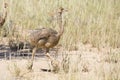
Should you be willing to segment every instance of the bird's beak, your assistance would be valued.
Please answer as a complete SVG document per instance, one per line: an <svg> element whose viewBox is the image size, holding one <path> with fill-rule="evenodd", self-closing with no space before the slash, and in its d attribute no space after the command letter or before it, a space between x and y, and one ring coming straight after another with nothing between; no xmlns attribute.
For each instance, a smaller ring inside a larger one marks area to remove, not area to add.
<svg viewBox="0 0 120 80"><path fill-rule="evenodd" d="M68 12L68 9L64 9L63 12Z"/></svg>

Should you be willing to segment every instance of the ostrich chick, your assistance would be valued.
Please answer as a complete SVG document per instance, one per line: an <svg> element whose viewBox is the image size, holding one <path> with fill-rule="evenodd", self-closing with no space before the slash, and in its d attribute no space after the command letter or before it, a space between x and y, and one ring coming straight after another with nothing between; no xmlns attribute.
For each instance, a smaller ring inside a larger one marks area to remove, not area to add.
<svg viewBox="0 0 120 80"><path fill-rule="evenodd" d="M7 9L7 3L4 3L4 13L2 15L4 16L0 16L0 28L3 26L6 20L7 14L6 7Z"/></svg>
<svg viewBox="0 0 120 80"><path fill-rule="evenodd" d="M58 67L58 62L53 59L50 55L49 53L49 49L52 48L57 45L64 31L64 28L62 24L62 14L64 10L65 12L64 8L60 7L57 13L58 13L58 18L59 22L58 22L60 30L58 32L50 28L44 28L38 29L31 33L30 38L30 42L32 46L34 46L33 50L32 51L32 58L31 63L29 67L29 69L32 69L34 57L35 54L37 49L40 48L45 49L46 50L45 55L50 59L53 66L54 67Z"/></svg>

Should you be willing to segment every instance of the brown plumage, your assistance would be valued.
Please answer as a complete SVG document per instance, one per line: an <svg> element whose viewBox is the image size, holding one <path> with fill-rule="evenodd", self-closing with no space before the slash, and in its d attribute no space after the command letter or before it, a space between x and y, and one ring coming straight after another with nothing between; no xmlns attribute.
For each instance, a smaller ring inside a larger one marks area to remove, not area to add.
<svg viewBox="0 0 120 80"><path fill-rule="evenodd" d="M31 44L35 47L40 48L51 48L55 46L58 42L60 38L60 35L58 35L58 32L50 28L42 28L40 29L39 29L32 33L30 37Z"/></svg>
<svg viewBox="0 0 120 80"><path fill-rule="evenodd" d="M11 39L10 41L9 39L9 44L10 50L14 52L15 51L20 50L24 48L24 42L20 41L15 42L17 41Z"/></svg>
<svg viewBox="0 0 120 80"><path fill-rule="evenodd" d="M46 50L46 55L52 62L52 63L56 63L57 64L56 62L53 62L54 60L49 54L49 48L52 48L57 45L60 39L60 38L62 35L64 31L64 29L62 23L62 12L65 10L62 8L63 7L59 8L58 14L59 26L60 29L59 32L56 31L50 28L45 28L37 29L33 32L31 33L30 38L30 42L32 46L34 46L32 53L32 62L29 67L29 69L32 69L33 62L35 53L38 48L42 48Z"/></svg>
<svg viewBox="0 0 120 80"><path fill-rule="evenodd" d="M6 7L7 9L7 3L5 3L4 6L4 10L5 10L2 17L1 15L0 18L0 26L1 28L4 24L6 20L7 14Z"/></svg>

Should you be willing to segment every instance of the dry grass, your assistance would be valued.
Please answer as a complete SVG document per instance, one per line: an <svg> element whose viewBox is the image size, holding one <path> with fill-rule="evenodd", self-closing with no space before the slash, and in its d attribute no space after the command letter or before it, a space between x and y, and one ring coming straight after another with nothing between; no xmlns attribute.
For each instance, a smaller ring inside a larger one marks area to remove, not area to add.
<svg viewBox="0 0 120 80"><path fill-rule="evenodd" d="M48 69L47 61L41 61L41 57L40 60L35 60L34 72L31 72L26 74L21 77L21 76L24 72L24 70L26 62L21 66L22 61L18 60L17 62L5 61L0 61L0 80L17 80L15 79L22 80L48 80L49 77L51 77L51 80L120 80L120 26L120 0L63 0L54 0L50 1L46 0L5 0L9 4L7 21L6 22L2 31L3 33L6 32L8 33L8 38L15 37L19 40L24 38L27 39L25 35L27 35L26 31L31 30L37 28L41 28L41 26L54 28L54 29L58 30L58 26L57 21L53 16L53 12L55 12L57 8L61 6L68 10L68 12L64 13L63 18L64 16L63 20L65 24L65 31L59 44L61 44L63 49L58 53L62 53L61 59L60 57L61 63L61 67L60 71L56 74L52 73L46 73L42 72L38 69L47 67ZM0 0L0 9L2 12L2 7L4 0ZM10 21L13 21L13 28L11 28ZM10 35L14 33L11 32L15 32L16 35ZM38 66L40 61L42 65ZM9 77L7 77L3 76L4 74ZM13 76L17 77L19 78L13 78ZM7 65L5 65L9 63L11 64Z"/></svg>
<svg viewBox="0 0 120 80"><path fill-rule="evenodd" d="M120 51L117 49L111 49L106 52L105 51L103 52L97 51L97 49L91 48L88 49L84 47L81 45L82 47L77 51L62 51L58 53L60 53L63 55L59 55L58 61L59 59L61 63L61 67L58 73L50 72L44 72L40 70L43 69L51 69L48 62L50 62L46 59L41 57L37 58L35 58L33 69L33 71L29 72L28 72L26 67L28 63L29 62L25 59L12 59L11 61L7 60L8 61L4 60L0 61L1 66L0 67L0 79L5 80L14 80L12 79L19 80L67 80L65 79L70 80L119 80L120 78L120 58L120 54L119 56ZM7 77L5 79L5 76L9 76Z"/></svg>
<svg viewBox="0 0 120 80"><path fill-rule="evenodd" d="M118 0L78 0L67 0L64 1L60 0L53 0L50 2L47 0L41 1L43 0L31 0L33 1L28 0L24 1L24 0L17 1L13 0L6 0L6 3L7 1L9 5L8 12L8 16L6 24L7 27L10 20L11 20L20 27L21 27L24 29L33 29L41 27L41 26L50 27L57 29L59 28L54 26L57 26L57 24L56 20L51 20L53 19L52 15L56 10L59 6L63 6L64 8L68 9L68 13L64 13L64 21L66 21L65 28L65 32L61 41L61 44L64 44L65 48L70 49L77 49L76 44L79 42L87 43L91 44L95 47L105 47L107 46L116 48L120 47L120 23L120 13L119 8L120 10L120 4L119 6L120 1ZM0 2L1 6L0 9L2 8L3 2L5 0L1 0Z"/></svg>

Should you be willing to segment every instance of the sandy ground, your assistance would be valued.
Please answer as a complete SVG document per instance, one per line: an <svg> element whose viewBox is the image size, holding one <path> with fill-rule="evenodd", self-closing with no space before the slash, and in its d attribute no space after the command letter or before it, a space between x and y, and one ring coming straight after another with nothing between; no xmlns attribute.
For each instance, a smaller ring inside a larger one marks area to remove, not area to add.
<svg viewBox="0 0 120 80"><path fill-rule="evenodd" d="M73 67L76 67L76 64L80 72L77 75L76 73L77 78L75 77L72 79L67 79L70 80L104 80L103 77L102 71L104 74L108 74L115 71L114 68L120 69L120 58L117 62L115 61L109 61L109 59L107 59L107 55L109 54L109 49L102 49L99 52L97 48L91 48L91 45L83 46L81 44L81 46L78 51L63 51L63 49L60 49L58 52L59 54L57 58L61 63L62 59L62 55L63 53L71 55L70 56L70 58L72 62L70 63L71 65L70 67L74 68L74 70L77 69ZM52 68L52 67L49 60L46 57L46 56L40 54L40 56L39 57L39 53L37 53L35 58L33 68L33 69L30 73L26 68L28 63L30 59L30 56L11 56L11 59L7 58L6 59L4 55L3 57L1 54L2 58L0 58L0 80L66 80L66 79L62 73L57 73L49 72ZM118 72L117 71L117 76L119 80L120 78L120 73ZM47 71L42 71L42 69L47 70L49 70ZM79 64L77 63L78 61L79 63ZM68 76L70 76L69 74Z"/></svg>

